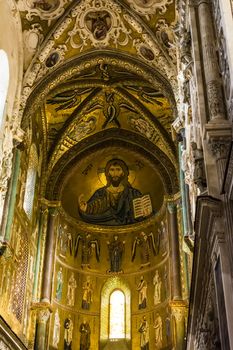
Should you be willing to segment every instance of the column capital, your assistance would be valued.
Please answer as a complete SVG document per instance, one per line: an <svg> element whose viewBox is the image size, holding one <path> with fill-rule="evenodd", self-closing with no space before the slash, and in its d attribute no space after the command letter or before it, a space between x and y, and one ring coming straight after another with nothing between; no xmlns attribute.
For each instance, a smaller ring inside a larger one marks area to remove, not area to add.
<svg viewBox="0 0 233 350"><path fill-rule="evenodd" d="M205 125L204 138L206 138L213 156L217 158L218 159L222 159L226 158L229 150L232 139L232 127L231 123L227 120L222 120L220 124L220 121L212 121Z"/></svg>
<svg viewBox="0 0 233 350"><path fill-rule="evenodd" d="M167 205L168 211L170 214L174 214L176 212L177 208L177 207L176 203L172 202L168 202Z"/></svg>
<svg viewBox="0 0 233 350"><path fill-rule="evenodd" d="M56 201L48 200L45 198L39 198L39 201L44 205L48 207L59 208L61 205L61 201Z"/></svg>
<svg viewBox="0 0 233 350"><path fill-rule="evenodd" d="M213 156L217 159L226 159L227 157L230 146L230 140L226 140L220 139L218 140L212 141L210 144L211 149Z"/></svg>
<svg viewBox="0 0 233 350"><path fill-rule="evenodd" d="M176 320L177 321L182 321L184 317L188 316L187 315L188 309L188 304L182 301L173 301L170 303L171 311L172 314Z"/></svg>
<svg viewBox="0 0 233 350"><path fill-rule="evenodd" d="M179 204L181 198L181 194L182 193L178 192L176 194L168 196L165 197L165 199L167 203L167 207L170 214L174 213L177 209L177 207Z"/></svg>
<svg viewBox="0 0 233 350"><path fill-rule="evenodd" d="M24 137L25 133L23 129L21 129L18 125L13 135L14 145L15 146L20 148L20 146L23 142Z"/></svg>
<svg viewBox="0 0 233 350"><path fill-rule="evenodd" d="M47 323L48 319L49 319L50 315L52 312L53 311L51 306L50 303L42 302L38 303L34 303L31 305L31 309L35 311L36 311L38 318L40 323Z"/></svg>
<svg viewBox="0 0 233 350"><path fill-rule="evenodd" d="M41 208L42 212L49 212L51 216L56 216L58 213L58 211L61 206L61 201L50 201L44 198L40 198L39 200L41 204Z"/></svg>

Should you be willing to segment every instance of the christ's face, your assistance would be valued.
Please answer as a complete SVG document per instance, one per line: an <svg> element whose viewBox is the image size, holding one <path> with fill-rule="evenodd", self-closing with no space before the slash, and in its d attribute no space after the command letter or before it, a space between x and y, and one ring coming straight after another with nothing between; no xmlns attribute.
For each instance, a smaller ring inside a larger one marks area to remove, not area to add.
<svg viewBox="0 0 233 350"><path fill-rule="evenodd" d="M118 187L120 183L124 177L124 173L123 170L120 165L111 165L109 169L109 175L111 182L114 187Z"/></svg>

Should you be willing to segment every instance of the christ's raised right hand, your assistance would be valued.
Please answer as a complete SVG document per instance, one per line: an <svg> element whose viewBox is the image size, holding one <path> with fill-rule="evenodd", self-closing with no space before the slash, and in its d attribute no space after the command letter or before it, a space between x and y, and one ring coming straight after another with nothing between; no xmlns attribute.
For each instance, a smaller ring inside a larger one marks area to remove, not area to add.
<svg viewBox="0 0 233 350"><path fill-rule="evenodd" d="M79 207L79 208L82 212L86 212L87 208L87 203L84 199L84 194L81 194L78 199Z"/></svg>

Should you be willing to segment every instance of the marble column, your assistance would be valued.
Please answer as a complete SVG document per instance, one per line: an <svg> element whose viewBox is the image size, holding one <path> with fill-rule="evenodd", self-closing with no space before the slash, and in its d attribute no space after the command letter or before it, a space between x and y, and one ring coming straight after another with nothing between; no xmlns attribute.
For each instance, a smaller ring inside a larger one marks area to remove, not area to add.
<svg viewBox="0 0 233 350"><path fill-rule="evenodd" d="M181 277L180 258L179 237L178 227L177 216L177 208L175 203L168 203L168 207L169 229L170 233L171 251L171 260L172 282L172 299L175 300L181 300L182 298Z"/></svg>
<svg viewBox="0 0 233 350"><path fill-rule="evenodd" d="M201 42L204 71L204 72L209 110L209 119L214 120L225 119L225 114L224 99L221 79L220 77L219 70L218 61L215 44L214 30L211 12L211 5L210 0L194 0L194 4L198 7L198 17L199 21Z"/></svg>
<svg viewBox="0 0 233 350"><path fill-rule="evenodd" d="M46 346L47 340L46 331L47 327L47 323L49 319L50 315L50 311L49 309L45 307L38 311L37 327L36 336L36 340L34 349L37 350L44 350L48 347Z"/></svg>
<svg viewBox="0 0 233 350"><path fill-rule="evenodd" d="M57 213L57 208L55 207L50 207L48 213L48 217L47 232L45 248L44 259L43 273L42 282L41 298L41 302L46 302L50 303L51 299L52 280L53 268L53 264L55 249L55 224Z"/></svg>
<svg viewBox="0 0 233 350"><path fill-rule="evenodd" d="M34 305L39 309L36 337L35 350L45 350L46 348L47 339L49 328L47 325L51 311L51 299L52 281L54 261L55 247L55 240L56 218L58 211L58 202L49 202L45 200L43 204L45 204L48 208L48 212L47 231L45 244L44 259L43 269L42 276L42 283L40 303Z"/></svg>

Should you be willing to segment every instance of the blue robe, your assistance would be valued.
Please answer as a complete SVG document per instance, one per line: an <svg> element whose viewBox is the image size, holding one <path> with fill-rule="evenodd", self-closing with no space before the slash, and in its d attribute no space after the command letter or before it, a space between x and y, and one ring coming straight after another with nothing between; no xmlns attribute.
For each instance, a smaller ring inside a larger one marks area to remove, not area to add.
<svg viewBox="0 0 233 350"><path fill-rule="evenodd" d="M85 213L80 210L80 215L83 220L89 223L105 225L121 225L132 224L142 220L142 218L138 219L134 219L133 204L133 199L140 197L142 195L140 191L128 185L119 196L114 205L110 203L109 198L110 194L107 190L107 186L101 188L97 190L87 202L87 210Z"/></svg>

